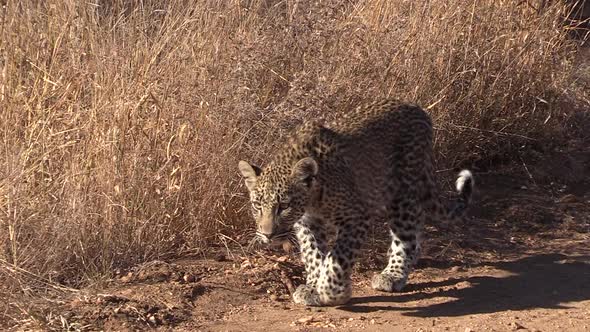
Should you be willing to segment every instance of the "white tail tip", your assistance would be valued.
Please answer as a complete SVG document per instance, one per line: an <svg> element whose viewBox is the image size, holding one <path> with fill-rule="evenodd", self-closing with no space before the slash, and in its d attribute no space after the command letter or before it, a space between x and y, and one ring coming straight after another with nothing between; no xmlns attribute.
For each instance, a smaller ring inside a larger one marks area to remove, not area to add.
<svg viewBox="0 0 590 332"><path fill-rule="evenodd" d="M459 176L456 181L455 185L458 192L462 192L464 189L465 183L469 181L470 186L473 187L474 183L474 181L472 173L468 170L462 170L459 174Z"/></svg>

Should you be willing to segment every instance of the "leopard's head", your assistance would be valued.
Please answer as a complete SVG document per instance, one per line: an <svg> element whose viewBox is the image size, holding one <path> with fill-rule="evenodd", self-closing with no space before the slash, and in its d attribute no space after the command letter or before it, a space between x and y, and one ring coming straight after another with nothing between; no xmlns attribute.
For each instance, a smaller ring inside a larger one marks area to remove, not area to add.
<svg viewBox="0 0 590 332"><path fill-rule="evenodd" d="M293 224L302 217L318 186L316 179L318 171L318 164L312 157L306 157L291 165L279 167L273 163L263 170L245 161L240 161L238 167L241 174L249 191L252 213L256 222L256 235L259 240L264 243L283 240L291 234Z"/></svg>

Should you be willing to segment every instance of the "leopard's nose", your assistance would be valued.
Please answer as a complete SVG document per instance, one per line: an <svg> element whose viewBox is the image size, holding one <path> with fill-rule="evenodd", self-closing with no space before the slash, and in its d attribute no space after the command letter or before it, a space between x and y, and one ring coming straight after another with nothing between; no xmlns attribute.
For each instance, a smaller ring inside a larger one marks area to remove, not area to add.
<svg viewBox="0 0 590 332"><path fill-rule="evenodd" d="M268 238L272 238L274 231L273 223L272 220L263 220L258 224L257 231L262 235L263 235Z"/></svg>
<svg viewBox="0 0 590 332"><path fill-rule="evenodd" d="M270 243L273 235L272 233L270 234L266 234L261 232L257 232L258 236L262 241L262 242L266 244Z"/></svg>

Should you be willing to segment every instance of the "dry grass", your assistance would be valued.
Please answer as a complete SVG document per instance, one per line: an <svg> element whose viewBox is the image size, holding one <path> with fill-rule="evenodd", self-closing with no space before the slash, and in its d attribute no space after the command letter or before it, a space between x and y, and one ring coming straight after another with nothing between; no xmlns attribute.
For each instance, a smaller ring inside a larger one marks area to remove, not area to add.
<svg viewBox="0 0 590 332"><path fill-rule="evenodd" d="M392 96L413 101L431 109L437 125L437 144L441 165L452 166L462 162L506 155L525 144L544 145L546 138L560 132L565 109L560 106L574 53L561 22L564 8L556 5L539 13L525 2L489 0L467 1L318 1L276 0L172 2L141 0L81 1L4 1L1 16L0 47L0 245L1 275L12 283L19 279L6 265L36 275L33 279L74 286L111 274L115 269L151 259L174 256L216 242L220 233L231 235L249 225L250 220L243 210L244 200L242 184L236 173L237 160L243 158L262 163L277 140L302 118L312 116L332 118L363 99Z"/></svg>

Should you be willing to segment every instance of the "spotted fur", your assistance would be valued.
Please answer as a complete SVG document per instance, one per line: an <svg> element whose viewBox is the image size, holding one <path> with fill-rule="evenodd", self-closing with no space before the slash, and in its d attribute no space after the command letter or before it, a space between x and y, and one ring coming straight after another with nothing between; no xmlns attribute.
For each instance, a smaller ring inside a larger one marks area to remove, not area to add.
<svg viewBox="0 0 590 332"><path fill-rule="evenodd" d="M474 184L472 174L466 170L461 172L456 183L458 194L453 206L448 207L440 202L434 176L432 142L432 124L429 115L416 105L389 99L356 108L339 119L325 126L312 121L303 124L263 170L242 160L238 166L249 190L253 214L257 224L257 235L266 243L289 232L294 232L298 240L306 272L306 284L300 286L292 296L296 303L313 306L345 304L350 298L352 290L350 278L353 264L367 235L370 224L384 220L389 223L392 240L388 253L389 260L384 270L372 279L372 288L387 292L400 291L406 284L411 268L419 256L421 236L424 224L460 216L468 205ZM328 234L336 234L333 247L328 246Z"/></svg>

